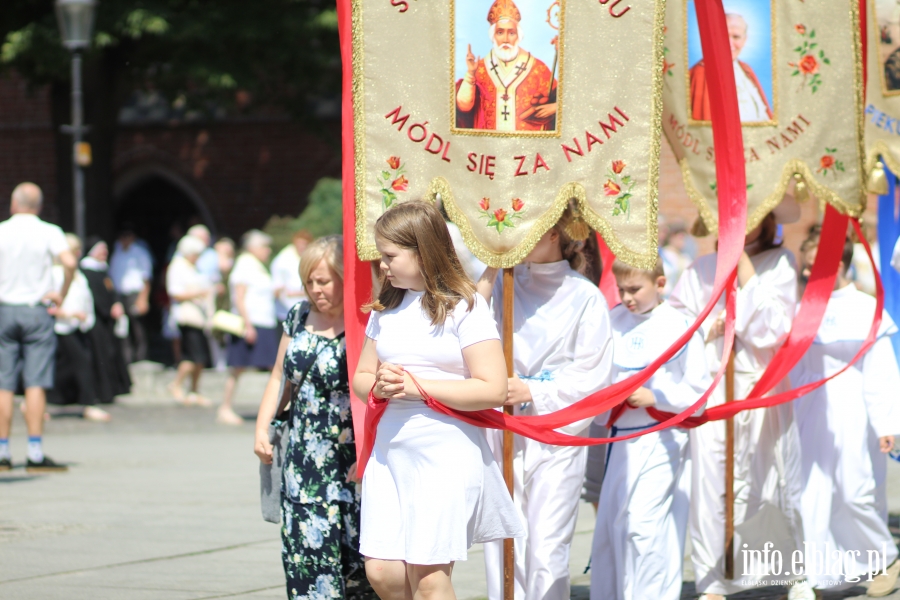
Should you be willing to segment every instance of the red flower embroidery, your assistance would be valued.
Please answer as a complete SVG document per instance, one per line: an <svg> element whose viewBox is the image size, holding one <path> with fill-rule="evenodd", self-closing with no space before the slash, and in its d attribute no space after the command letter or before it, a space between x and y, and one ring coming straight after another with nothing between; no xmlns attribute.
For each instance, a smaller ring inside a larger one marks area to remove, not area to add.
<svg viewBox="0 0 900 600"><path fill-rule="evenodd" d="M494 213L494 217L497 222L501 224L505 220L507 215L507 211L499 207Z"/></svg>
<svg viewBox="0 0 900 600"><path fill-rule="evenodd" d="M406 192L408 189L409 182L406 177L401 175L401 176L392 182L391 186L393 190L402 192Z"/></svg>
<svg viewBox="0 0 900 600"><path fill-rule="evenodd" d="M514 198L512 201L512 208L515 212L519 212L524 206L524 202L519 198Z"/></svg>
<svg viewBox="0 0 900 600"><path fill-rule="evenodd" d="M805 55L802 59L797 66L803 75L810 74L814 74L818 72L819 64L815 57L811 55Z"/></svg>
<svg viewBox="0 0 900 600"><path fill-rule="evenodd" d="M604 185L604 192L606 196L618 196L621 191L620 186L611 180L609 178Z"/></svg>
<svg viewBox="0 0 900 600"><path fill-rule="evenodd" d="M806 29L805 25L801 24L797 24L794 26L796 32L802 35L805 35L806 31Z"/></svg>
<svg viewBox="0 0 900 600"><path fill-rule="evenodd" d="M400 158L396 156L392 156L387 159L387 163L389 164L390 168L395 170L399 168L400 166Z"/></svg>
<svg viewBox="0 0 900 600"><path fill-rule="evenodd" d="M831 155L823 155L820 160L820 170L827 170L833 168L835 165L835 158Z"/></svg>
<svg viewBox="0 0 900 600"><path fill-rule="evenodd" d="M485 211L489 210L490 206L490 199L486 197L484 197L479 203L479 208L480 206L481 210Z"/></svg>
<svg viewBox="0 0 900 600"><path fill-rule="evenodd" d="M612 162L612 168L613 172L617 174L621 174L627 164L621 160L616 160Z"/></svg>

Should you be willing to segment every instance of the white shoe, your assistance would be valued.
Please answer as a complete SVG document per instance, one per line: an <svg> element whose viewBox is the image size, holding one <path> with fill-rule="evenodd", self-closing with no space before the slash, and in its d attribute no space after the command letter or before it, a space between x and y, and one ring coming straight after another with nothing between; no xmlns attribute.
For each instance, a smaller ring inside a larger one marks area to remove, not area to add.
<svg viewBox="0 0 900 600"><path fill-rule="evenodd" d="M725 600L725 596L720 594L703 593L699 596L698 600Z"/></svg>
<svg viewBox="0 0 900 600"><path fill-rule="evenodd" d="M808 580L804 579L797 582L790 587L787 596L787 600L814 600L818 597L816 592Z"/></svg>

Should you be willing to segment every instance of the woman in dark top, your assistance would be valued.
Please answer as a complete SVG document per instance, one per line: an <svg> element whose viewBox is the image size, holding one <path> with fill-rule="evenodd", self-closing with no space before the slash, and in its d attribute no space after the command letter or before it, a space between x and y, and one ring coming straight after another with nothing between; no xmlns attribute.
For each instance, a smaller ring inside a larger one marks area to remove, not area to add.
<svg viewBox="0 0 900 600"><path fill-rule="evenodd" d="M87 254L79 265L87 280L93 296L96 322L89 335L94 357L94 371L96 395L100 403L112 403L115 396L130 393L131 379L122 353L121 342L114 334L116 322L125 313L121 297L115 290L108 273L107 261L109 253L107 244L97 236L89 237L86 244Z"/></svg>
<svg viewBox="0 0 900 600"><path fill-rule="evenodd" d="M264 463L272 464L272 449L268 435L268 426L278 408L278 393L283 375L294 388L291 398L288 444L282 474L282 555L289 599L308 598L376 598L366 578L363 558L359 553L360 492L356 474L356 453L353 432L343 326L342 265L341 236L332 236L315 241L302 253L300 270L309 300L298 303L290 310L284 325L278 358L262 401L257 422L255 452Z"/></svg>

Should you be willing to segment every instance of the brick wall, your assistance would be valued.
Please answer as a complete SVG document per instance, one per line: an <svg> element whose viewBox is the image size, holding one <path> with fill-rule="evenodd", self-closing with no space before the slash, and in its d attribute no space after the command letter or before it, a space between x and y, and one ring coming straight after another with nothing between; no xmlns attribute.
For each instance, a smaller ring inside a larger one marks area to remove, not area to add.
<svg viewBox="0 0 900 600"><path fill-rule="evenodd" d="M9 211L9 197L15 186L22 181L31 181L39 185L44 191L46 208L44 217L52 221L57 220L56 201L57 178L56 173L54 137L50 114L49 88L43 86L32 90L22 78L11 76L0 80L0 219L8 218Z"/></svg>
<svg viewBox="0 0 900 600"><path fill-rule="evenodd" d="M127 125L120 128L116 144L113 178L117 188L137 183L156 172L176 179L202 203L215 228L223 234L237 236L248 229L262 226L271 215L299 215L313 184L322 176L340 177L339 124L331 123L318 135L289 120L269 119L237 119L205 124L149 125ZM55 150L48 87L30 89L25 81L13 75L0 78L0 218L7 218L9 193L19 181L29 180L39 184L45 191L45 217L52 221L58 220ZM684 188L679 167L667 143L663 143L660 173L660 213L669 219L680 219L690 226L697 213ZM817 204L812 202L802 205L802 221L785 229L787 246L796 252L808 226L821 219ZM712 252L714 240L707 238L697 241L701 253ZM868 214L875 215L876 199L870 198Z"/></svg>

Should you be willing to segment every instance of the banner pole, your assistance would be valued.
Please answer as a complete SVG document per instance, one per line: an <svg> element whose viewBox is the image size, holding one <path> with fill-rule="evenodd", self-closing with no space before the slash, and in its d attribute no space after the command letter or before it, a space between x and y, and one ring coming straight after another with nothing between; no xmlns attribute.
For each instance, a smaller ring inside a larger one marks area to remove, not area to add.
<svg viewBox="0 0 900 600"><path fill-rule="evenodd" d="M513 377L514 373L513 348L514 286L514 268L505 268L503 272L503 303L502 340L508 377ZM514 552L514 539L508 538L503 540L503 600L514 600L514 591L515 587L514 576L515 557ZM511 497L513 496L514 483L513 466L513 433L508 430L503 430L503 458L502 462L503 476ZM513 412L511 406L504 406L504 412L510 416Z"/></svg>
<svg viewBox="0 0 900 600"><path fill-rule="evenodd" d="M725 576L726 580L734 580L734 446L735 439L734 422L734 416L726 419L725 454L725 531L724 562ZM735 354L733 349L729 356L725 379L726 403L734 402L735 398L734 366Z"/></svg>

